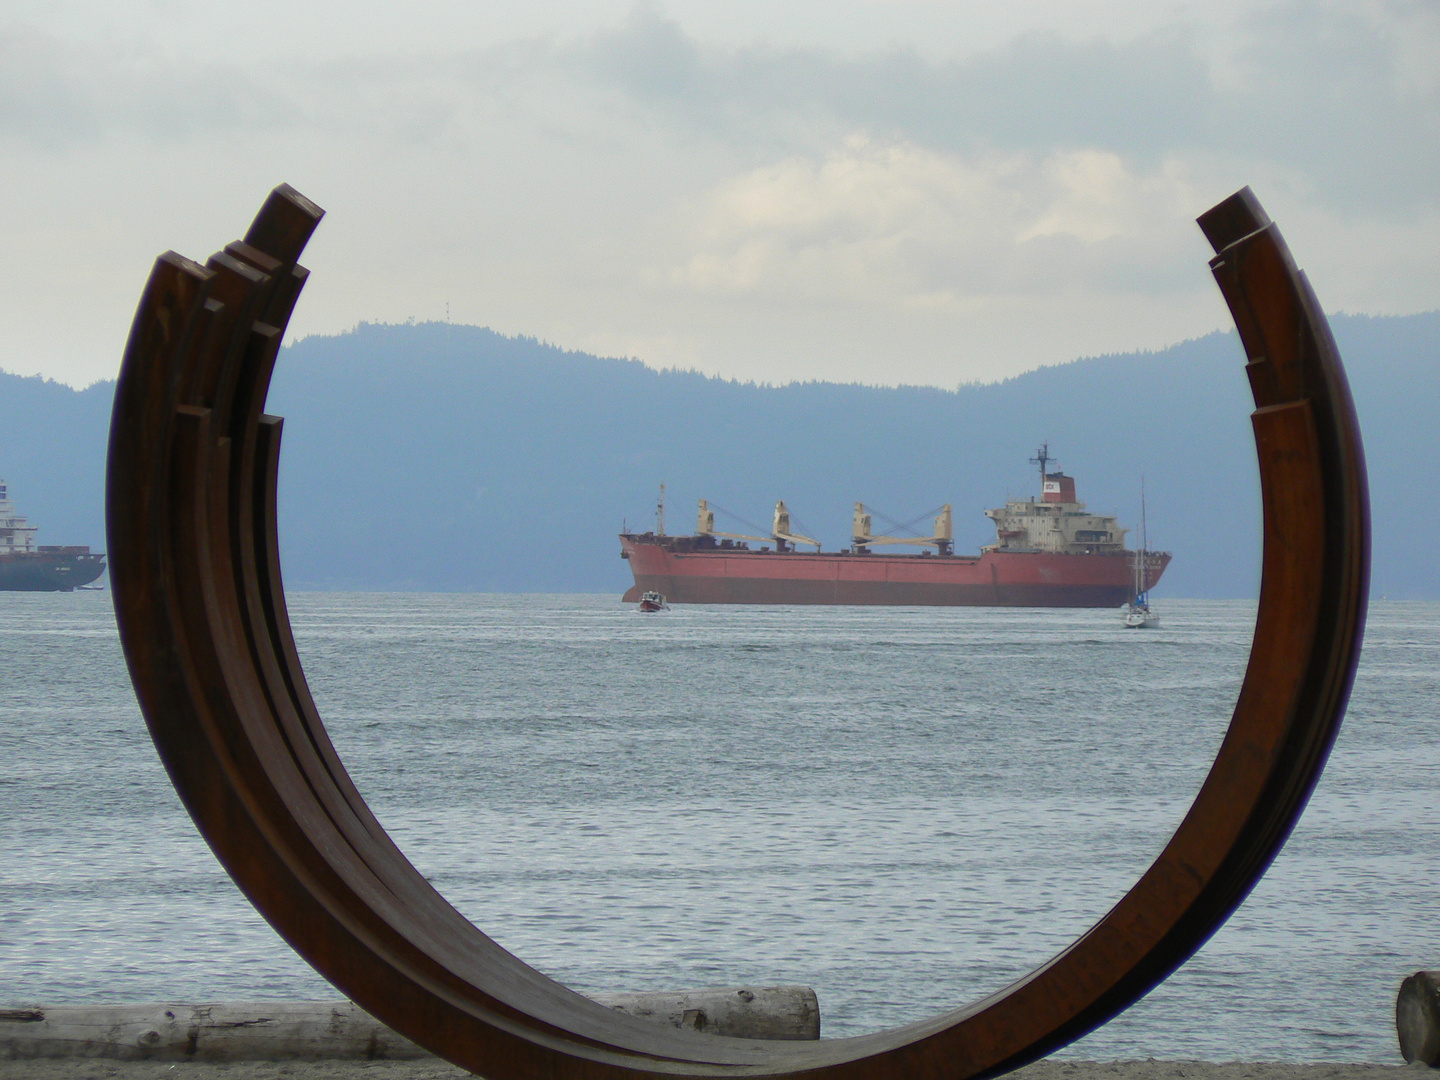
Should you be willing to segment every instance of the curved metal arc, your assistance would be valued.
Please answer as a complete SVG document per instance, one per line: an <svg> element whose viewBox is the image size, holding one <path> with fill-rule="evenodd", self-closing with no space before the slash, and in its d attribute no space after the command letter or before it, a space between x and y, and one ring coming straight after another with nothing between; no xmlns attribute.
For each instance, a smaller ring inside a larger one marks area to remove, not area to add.
<svg viewBox="0 0 1440 1080"><path fill-rule="evenodd" d="M156 741L188 806L228 869L282 933L341 985L363 982L376 992L377 966L346 967L354 957L381 956L393 975L392 998L402 1000L429 981L433 994L490 1016L491 1025L545 1028L503 1000L456 978L451 966L470 967L476 982L502 973L508 996L529 981L537 1001L577 998L609 1025L613 1016L522 965L473 929L406 863L367 812L362 821L334 782L344 771L315 761L315 750L329 746L318 723L307 731L279 693L267 693L252 664L268 642L246 637L245 607L236 592L234 544L244 500L233 490L231 420L203 404L174 404L180 374L185 365L233 367L234 342L211 336L208 353L190 362L167 347L132 348L126 362L127 387L136 388L135 372L169 373L162 386L145 383L140 403L168 402L166 424L144 429L144 438L119 440L112 458L113 497L138 460L150 464L147 488L165 492L168 506L156 517L136 521L133 502L111 497L111 532L123 541L132 535L144 550L121 567L114 578L124 638L128 644L158 639L170 656L158 666L131 649L138 690ZM146 578L165 582L176 599L164 608L136 602ZM134 393L117 398L115 432L129 432ZM195 308L176 305L156 318L171 325L195 318ZM156 685L146 671L172 669L180 685ZM641 1035L671 1035L630 1019ZM148 345L149 335L140 332L131 342ZM267 282L241 274L257 290ZM215 402L236 400L219 389Z"/></svg>
<svg viewBox="0 0 1440 1080"><path fill-rule="evenodd" d="M308 693L286 614L274 520L281 421L260 413L280 338L306 274L295 262L322 212L283 186L273 193L248 233L203 269L169 254L158 262L137 313L116 398L109 475L110 544L117 613L138 696L162 757L197 824L239 885L285 938L342 991L403 1034L494 1080L546 1071L558 1077L992 1075L1042 1055L1115 1015L1184 961L1234 909L1278 850L1313 787L1343 712L1363 627L1368 541L1363 458L1339 359L1314 299L1279 236L1246 190L1200 220L1219 253L1213 267L1245 341L1257 403L1255 426L1265 503L1264 579L1254 649L1231 728L1195 804L1160 857L1122 901L1074 945L1012 987L963 1009L894 1031L818 1044L763 1044L671 1031L607 1011L536 973L470 925L405 861L347 776Z"/></svg>

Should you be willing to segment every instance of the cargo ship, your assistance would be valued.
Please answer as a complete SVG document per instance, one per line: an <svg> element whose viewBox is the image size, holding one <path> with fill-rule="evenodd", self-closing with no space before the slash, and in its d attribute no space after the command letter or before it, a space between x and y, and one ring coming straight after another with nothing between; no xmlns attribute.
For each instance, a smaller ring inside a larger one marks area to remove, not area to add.
<svg viewBox="0 0 1440 1080"><path fill-rule="evenodd" d="M1117 607L1135 598L1136 558L1144 558L1144 579L1153 589L1171 560L1170 552L1134 552L1125 546L1126 532L1116 517L1091 514L1076 497L1075 479L1056 469L1045 445L1030 462L1039 465L1039 497L1010 500L1001 508L984 511L996 526L996 542L971 555L954 554L952 506L943 506L928 538L875 535L872 515L862 503L855 503L851 547L824 553L818 541L792 531L789 508L777 502L770 536L716 532L713 509L701 499L695 535L673 536L664 533L663 490L654 532L620 534L621 557L628 560L636 583L622 598L633 603L646 591L662 592L670 603L1062 607ZM920 553L889 554L874 549L894 545L923 547Z"/></svg>
<svg viewBox="0 0 1440 1080"><path fill-rule="evenodd" d="M35 539L37 528L17 513L8 496L8 485L0 479L0 591L68 591L88 585L99 577L105 569L104 554L91 553L89 546L36 546Z"/></svg>

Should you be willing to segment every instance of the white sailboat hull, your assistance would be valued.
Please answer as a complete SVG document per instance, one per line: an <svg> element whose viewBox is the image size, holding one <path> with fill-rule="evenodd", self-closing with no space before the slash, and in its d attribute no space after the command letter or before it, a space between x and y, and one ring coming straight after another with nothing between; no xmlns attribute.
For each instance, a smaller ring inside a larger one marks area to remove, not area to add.
<svg viewBox="0 0 1440 1080"><path fill-rule="evenodd" d="M1159 614L1147 609L1137 610L1132 609L1126 612L1123 623L1126 628L1153 628L1158 626L1160 621Z"/></svg>

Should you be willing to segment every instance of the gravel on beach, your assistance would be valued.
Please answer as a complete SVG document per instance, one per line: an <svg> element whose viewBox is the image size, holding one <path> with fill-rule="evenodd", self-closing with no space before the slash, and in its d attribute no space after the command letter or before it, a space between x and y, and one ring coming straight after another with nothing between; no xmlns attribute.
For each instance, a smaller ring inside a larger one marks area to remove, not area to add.
<svg viewBox="0 0 1440 1080"><path fill-rule="evenodd" d="M323 1061L188 1063L157 1061L119 1061L107 1059L0 1060L0 1080L457 1080L471 1074L440 1061ZM1425 1066L1325 1063L1278 1063L1171 1061L1153 1060L1139 1061L1093 1062L1077 1061L1042 1061L1013 1074L1019 1080L1388 1080L1417 1080L1434 1072Z"/></svg>

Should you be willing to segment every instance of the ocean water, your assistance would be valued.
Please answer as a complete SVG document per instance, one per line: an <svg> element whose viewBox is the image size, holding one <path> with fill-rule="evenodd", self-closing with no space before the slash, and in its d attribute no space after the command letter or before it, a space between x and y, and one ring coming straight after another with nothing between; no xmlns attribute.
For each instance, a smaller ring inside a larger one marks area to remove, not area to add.
<svg viewBox="0 0 1440 1080"><path fill-rule="evenodd" d="M1202 780L1225 729L1248 656L1253 604L1166 600L1160 630L1122 631L1115 611L686 607L643 617L609 597L295 593L289 599L306 673L336 745L376 813L412 860L476 924L531 964L582 992L801 981L817 988L826 1036L858 1034L922 1018L996 990L1068 944L1121 896L1164 844ZM155 756L128 683L107 593L0 594L0 1004L334 997L240 896L196 834ZM1394 994L1406 973L1440 966L1434 899L1440 865L1439 604L1376 602L1347 722L1311 805L1269 874L1226 926L1179 972L1124 1015L1062 1052L1066 1057L1396 1061Z"/></svg>

